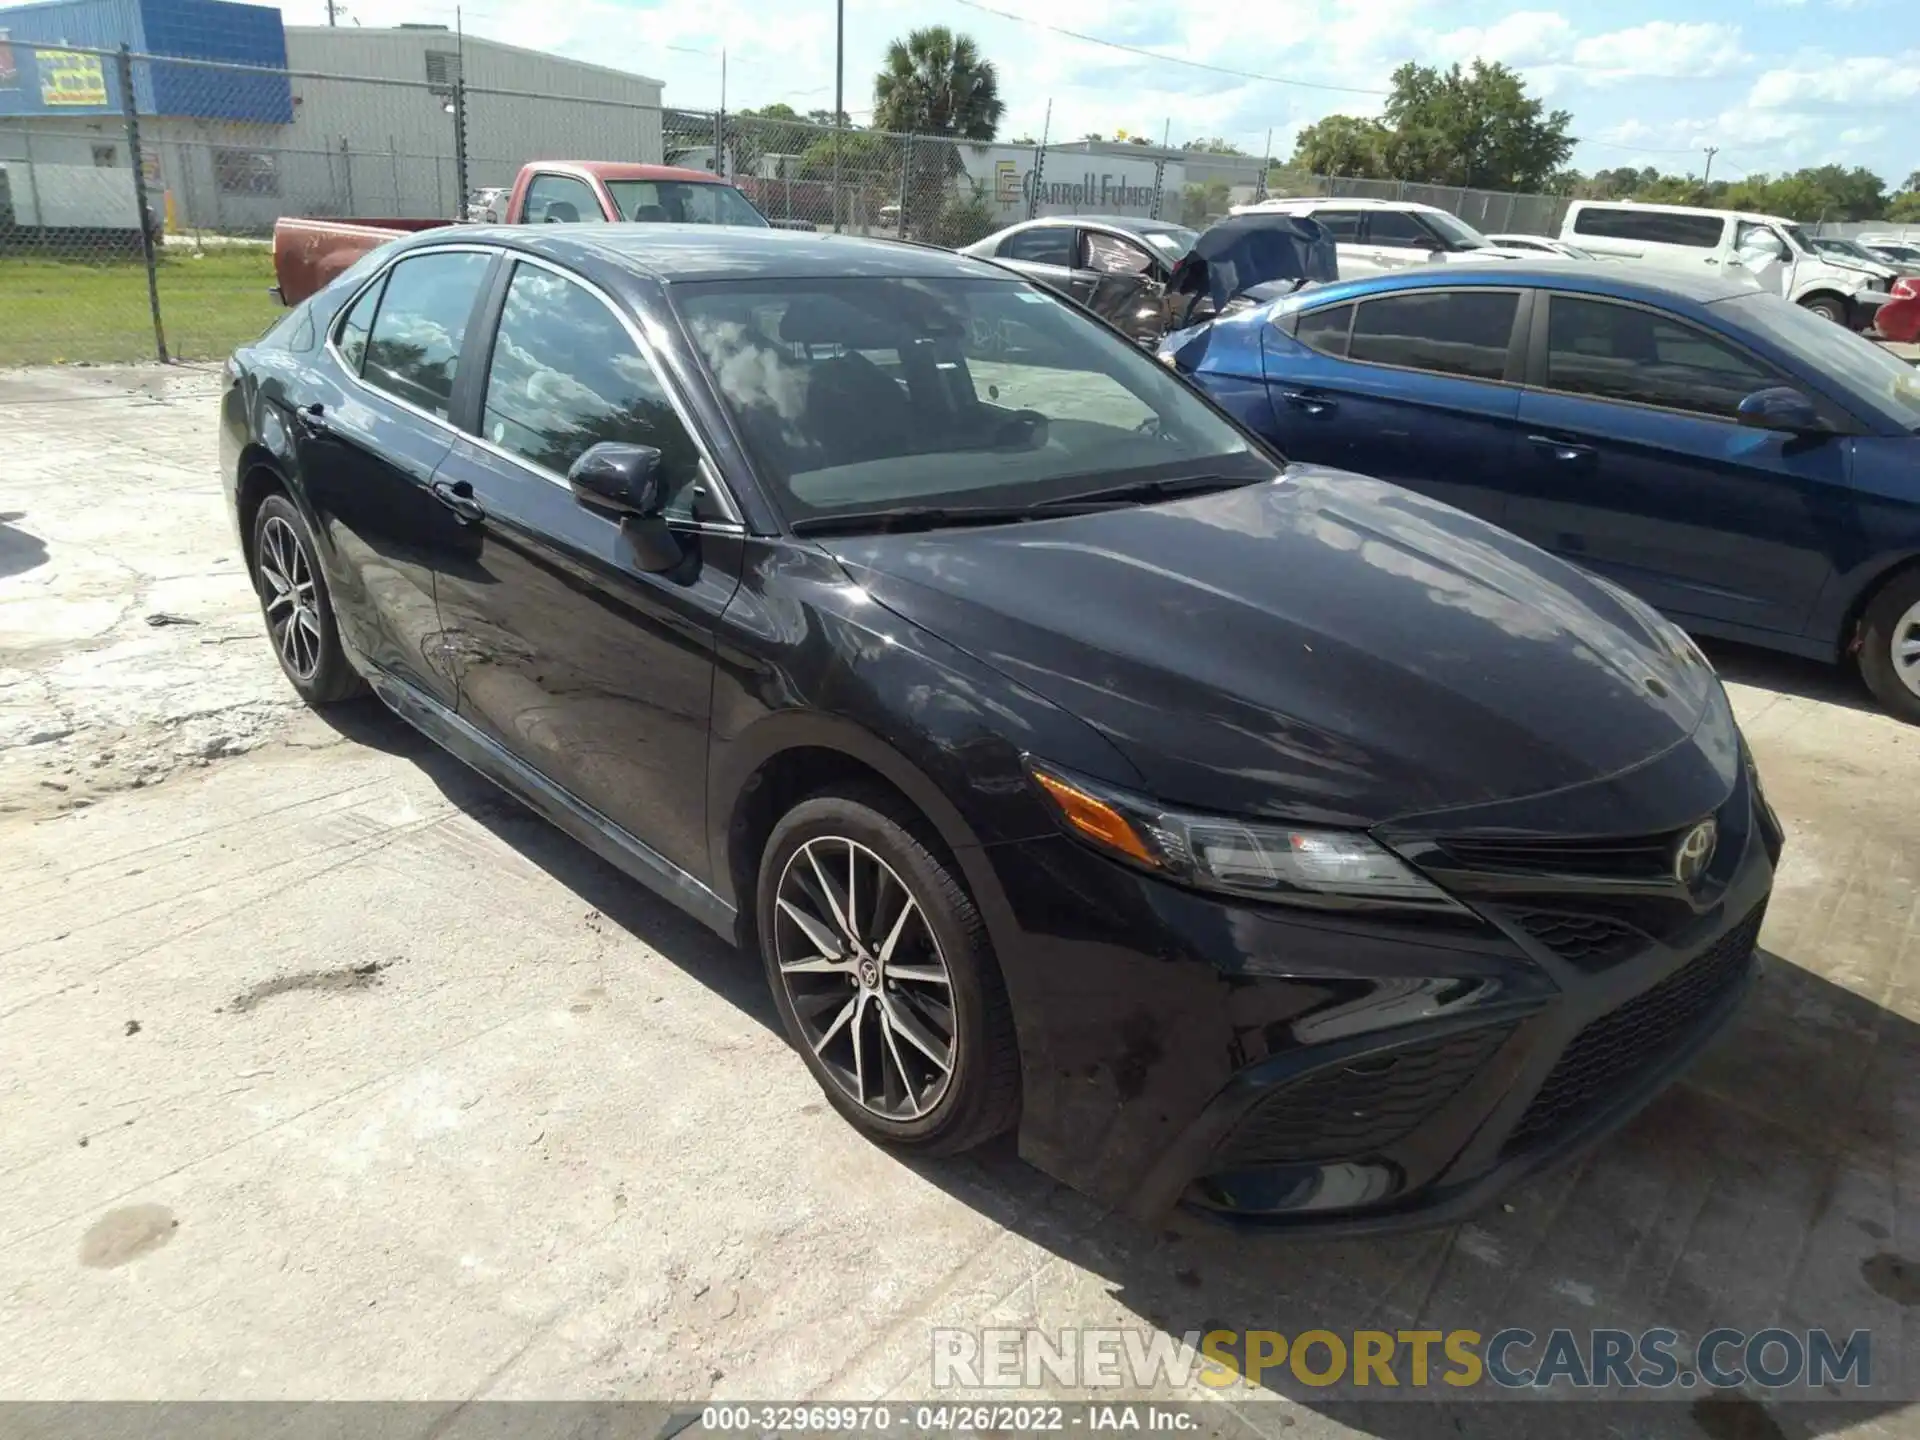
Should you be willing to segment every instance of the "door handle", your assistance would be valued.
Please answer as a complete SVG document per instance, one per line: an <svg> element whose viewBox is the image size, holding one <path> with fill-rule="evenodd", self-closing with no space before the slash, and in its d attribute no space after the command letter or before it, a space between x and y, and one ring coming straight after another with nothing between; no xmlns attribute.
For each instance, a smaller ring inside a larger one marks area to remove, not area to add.
<svg viewBox="0 0 1920 1440"><path fill-rule="evenodd" d="M464 523L477 522L485 517L485 510L473 497L473 491L470 482L463 480L454 481L434 480L429 487L434 497L447 506Z"/></svg>
<svg viewBox="0 0 1920 1440"><path fill-rule="evenodd" d="M1281 397L1291 406L1301 410L1310 415L1318 415L1330 412L1337 408L1336 402L1326 397L1309 392L1294 390L1282 390Z"/></svg>
<svg viewBox="0 0 1920 1440"><path fill-rule="evenodd" d="M1554 459L1569 462L1592 456L1595 452L1592 446L1544 435L1536 434L1527 436L1529 443L1552 452Z"/></svg>
<svg viewBox="0 0 1920 1440"><path fill-rule="evenodd" d="M325 408L323 404L316 402L295 410L296 421L303 430L315 435L326 435L330 428L325 417Z"/></svg>

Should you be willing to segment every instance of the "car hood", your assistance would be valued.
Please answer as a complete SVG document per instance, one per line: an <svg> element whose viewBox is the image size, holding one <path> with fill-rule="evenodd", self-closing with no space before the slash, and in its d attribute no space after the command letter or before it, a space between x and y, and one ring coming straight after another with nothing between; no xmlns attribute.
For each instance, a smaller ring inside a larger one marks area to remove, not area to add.
<svg viewBox="0 0 1920 1440"><path fill-rule="evenodd" d="M1278 480L1179 501L984 529L836 537L822 542L876 601L1101 730L1138 774L1100 777L1145 787L1163 801L1210 811L1356 824L1528 796L1616 776L1692 736L1718 682L1649 610L1524 542L1455 509L1381 481L1317 467L1292 466Z"/></svg>

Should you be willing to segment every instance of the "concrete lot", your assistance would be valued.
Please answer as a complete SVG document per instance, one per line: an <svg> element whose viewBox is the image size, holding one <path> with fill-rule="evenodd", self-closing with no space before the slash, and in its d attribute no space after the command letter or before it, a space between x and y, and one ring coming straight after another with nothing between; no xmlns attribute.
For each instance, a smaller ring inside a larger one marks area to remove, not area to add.
<svg viewBox="0 0 1920 1440"><path fill-rule="evenodd" d="M1920 1086L1920 734L1877 715L1849 679L1747 651L1715 650L1791 840L1762 943L1772 958L1752 1005L1688 1079L1603 1150L1457 1229L1365 1243L1290 1243L1121 1224L999 1151L960 1162L911 1166L864 1143L834 1117L780 1037L760 971L370 706L323 720L296 708L272 661L221 505L212 426L212 371L15 372L0 384L0 1114L0 1398L925 1398L932 1326L1402 1328L1793 1326L1873 1330L1875 1379L1891 1397L1919 1392ZM1214 1397L1219 1428L1275 1435L1920 1435L1898 1401L1788 1408L1695 1399L1638 1407L1334 1406L1291 1381Z"/></svg>

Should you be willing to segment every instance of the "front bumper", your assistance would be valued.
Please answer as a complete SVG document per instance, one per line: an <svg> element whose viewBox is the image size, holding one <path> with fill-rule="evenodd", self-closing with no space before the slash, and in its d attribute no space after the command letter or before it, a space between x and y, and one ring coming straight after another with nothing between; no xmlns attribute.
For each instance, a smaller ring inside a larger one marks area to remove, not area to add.
<svg viewBox="0 0 1920 1440"><path fill-rule="evenodd" d="M1393 841L1478 913L1454 926L1228 904L1133 873L1062 837L989 849L1002 890L989 915L1020 1028L1025 1090L1020 1149L1037 1166L1146 1222L1175 1207L1258 1227L1361 1232L1439 1224L1477 1208L1521 1177L1599 1141L1654 1097L1725 1024L1753 977L1754 949L1782 840L1778 826L1741 766L1730 791L1675 814L1687 823L1713 812L1722 836L1712 864L1694 888L1613 879L1600 884L1497 868L1472 873L1440 847L1403 834Z"/></svg>

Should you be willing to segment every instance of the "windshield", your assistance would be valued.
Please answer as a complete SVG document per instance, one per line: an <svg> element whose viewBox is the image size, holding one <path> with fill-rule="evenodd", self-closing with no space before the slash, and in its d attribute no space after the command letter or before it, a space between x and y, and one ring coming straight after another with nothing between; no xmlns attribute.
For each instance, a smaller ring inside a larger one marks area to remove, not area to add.
<svg viewBox="0 0 1920 1440"><path fill-rule="evenodd" d="M673 285L668 290L764 481L791 522L905 506L974 507L1039 504L1142 480L1255 479L1273 474L1273 464L1143 350L1097 325L1076 308L1026 284L996 279L884 278L766 279Z"/></svg>
<svg viewBox="0 0 1920 1440"><path fill-rule="evenodd" d="M1903 261L1920 261L1920 249L1912 246L1882 242L1876 242L1875 248L1884 255Z"/></svg>
<svg viewBox="0 0 1920 1440"><path fill-rule="evenodd" d="M1751 292L1723 301L1730 315L1803 359L1818 372L1836 379L1853 392L1870 397L1877 407L1903 425L1920 432L1920 372L1882 347L1770 292Z"/></svg>
<svg viewBox="0 0 1920 1440"><path fill-rule="evenodd" d="M1196 231L1183 228L1170 229L1141 232L1141 238L1169 259L1177 260L1190 252L1199 237Z"/></svg>
<svg viewBox="0 0 1920 1440"><path fill-rule="evenodd" d="M1817 255L1818 250L1810 236L1798 225L1787 223L1781 223L1772 227L1785 235L1793 248L1804 254Z"/></svg>
<svg viewBox="0 0 1920 1440"><path fill-rule="evenodd" d="M1858 244L1844 239L1828 238L1817 238L1814 243L1824 253L1843 255L1858 259L1879 263L1878 258Z"/></svg>
<svg viewBox="0 0 1920 1440"><path fill-rule="evenodd" d="M768 223L739 190L728 184L681 181L612 181L606 181L606 188L624 220L639 222L703 224L768 228Z"/></svg>
<svg viewBox="0 0 1920 1440"><path fill-rule="evenodd" d="M1486 248L1491 244L1484 235L1451 214L1436 211L1424 214L1422 218L1455 248L1467 249Z"/></svg>

